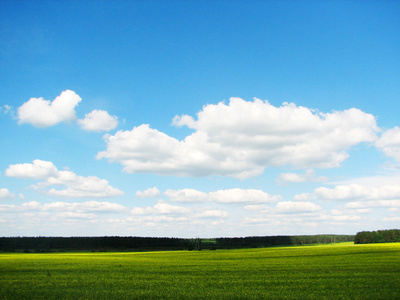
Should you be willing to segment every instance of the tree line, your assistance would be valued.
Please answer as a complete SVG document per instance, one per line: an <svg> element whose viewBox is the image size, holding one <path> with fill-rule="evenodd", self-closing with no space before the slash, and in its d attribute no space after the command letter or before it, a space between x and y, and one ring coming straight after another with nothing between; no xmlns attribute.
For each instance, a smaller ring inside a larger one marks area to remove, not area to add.
<svg viewBox="0 0 400 300"><path fill-rule="evenodd" d="M297 245L334 243L350 241L354 241L354 235L309 235L305 236L266 236L244 237L205 239L197 238L192 239L157 237L127 237L113 236L89 237L0 237L0 252L34 252L38 253L53 252L80 251L148 251L171 250L198 250L207 249L211 250L222 249L249 248L259 248L276 246Z"/></svg>
<svg viewBox="0 0 400 300"><path fill-rule="evenodd" d="M91 251L95 252L100 251L127 251L168 250L182 250L187 248L183 239L176 238L152 237L125 237L113 236L91 237L43 237L0 237L0 251L7 252L52 252L75 251Z"/></svg>
<svg viewBox="0 0 400 300"><path fill-rule="evenodd" d="M392 229L388 230L366 231L359 232L355 235L354 242L356 244L378 243L400 242L400 230L398 229Z"/></svg>
<svg viewBox="0 0 400 300"><path fill-rule="evenodd" d="M235 238L216 238L216 248L256 248L278 246L302 245L313 244L325 244L345 242L354 241L354 235L303 235L299 236L265 236L261 237L257 236L253 237Z"/></svg>

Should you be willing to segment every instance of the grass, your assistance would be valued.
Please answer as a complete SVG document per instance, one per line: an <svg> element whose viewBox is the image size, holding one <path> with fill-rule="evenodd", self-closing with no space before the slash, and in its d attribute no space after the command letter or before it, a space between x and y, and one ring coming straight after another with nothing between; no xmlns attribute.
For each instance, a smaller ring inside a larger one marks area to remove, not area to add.
<svg viewBox="0 0 400 300"><path fill-rule="evenodd" d="M0 299L239 299L400 299L400 243L384 244L354 245L350 242L334 245L285 247L258 249L224 250L192 252L186 251L130 253L69 253L37 254L0 254Z"/></svg>

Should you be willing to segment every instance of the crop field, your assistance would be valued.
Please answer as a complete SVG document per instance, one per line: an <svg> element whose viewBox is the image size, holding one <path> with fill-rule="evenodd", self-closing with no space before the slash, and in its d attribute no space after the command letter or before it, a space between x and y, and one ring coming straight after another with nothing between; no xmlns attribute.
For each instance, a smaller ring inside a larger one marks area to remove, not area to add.
<svg viewBox="0 0 400 300"><path fill-rule="evenodd" d="M4 253L0 255L0 299L7 299L245 299L400 299L400 243L357 245L350 243L332 245L283 247L256 249L201 251L143 252L131 253L62 253L40 254Z"/></svg>

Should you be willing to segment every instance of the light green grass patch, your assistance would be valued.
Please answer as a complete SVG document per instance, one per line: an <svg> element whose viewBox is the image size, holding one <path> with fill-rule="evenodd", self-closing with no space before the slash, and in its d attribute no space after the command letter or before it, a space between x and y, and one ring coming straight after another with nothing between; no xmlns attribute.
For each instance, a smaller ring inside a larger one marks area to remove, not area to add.
<svg viewBox="0 0 400 300"><path fill-rule="evenodd" d="M256 249L201 251L142 252L138 253L75 253L31 254L0 254L0 299L225 299L396 299L400 298L400 244L353 245L351 242L333 245L283 247Z"/></svg>

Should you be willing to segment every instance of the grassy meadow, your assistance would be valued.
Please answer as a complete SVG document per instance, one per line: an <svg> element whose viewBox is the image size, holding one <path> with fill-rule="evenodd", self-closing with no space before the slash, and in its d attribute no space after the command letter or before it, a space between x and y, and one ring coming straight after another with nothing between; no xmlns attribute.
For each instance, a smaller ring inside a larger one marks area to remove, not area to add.
<svg viewBox="0 0 400 300"><path fill-rule="evenodd" d="M351 242L331 245L282 247L232 250L119 253L62 253L40 254L7 253L0 254L0 299L240 299L400 299L400 243L355 245Z"/></svg>

